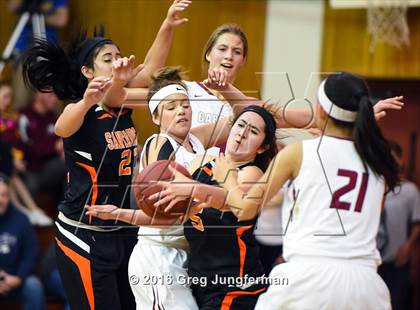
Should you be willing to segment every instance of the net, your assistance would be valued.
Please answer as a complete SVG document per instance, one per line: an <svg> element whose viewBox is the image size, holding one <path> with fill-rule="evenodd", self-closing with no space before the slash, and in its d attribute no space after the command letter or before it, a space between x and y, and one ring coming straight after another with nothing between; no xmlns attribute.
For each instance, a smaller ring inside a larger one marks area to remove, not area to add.
<svg viewBox="0 0 420 310"><path fill-rule="evenodd" d="M372 54L375 50L377 43L382 42L386 43L395 47L400 48L404 45L409 47L410 43L410 33L407 18L408 0L368 0L367 21L368 27L368 31L370 35L370 42L369 49Z"/></svg>

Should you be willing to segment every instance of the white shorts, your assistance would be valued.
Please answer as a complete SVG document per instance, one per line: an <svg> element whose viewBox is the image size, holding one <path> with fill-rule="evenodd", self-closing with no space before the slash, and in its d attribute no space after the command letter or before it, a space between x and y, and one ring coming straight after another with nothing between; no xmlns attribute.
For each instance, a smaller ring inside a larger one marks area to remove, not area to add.
<svg viewBox="0 0 420 310"><path fill-rule="evenodd" d="M389 290L384 282L376 271L376 266L369 264L364 265L347 260L322 258L301 258L274 267L270 275L271 284L266 293L260 296L255 309L347 309L391 309Z"/></svg>
<svg viewBox="0 0 420 310"><path fill-rule="evenodd" d="M137 243L133 250L129 262L128 271L131 288L135 297L137 309L164 309L168 310L175 309L185 310L190 309L194 310L198 308L189 286L185 281L181 282L176 279L187 279L188 277L185 266L187 254L184 250L156 245Z"/></svg>

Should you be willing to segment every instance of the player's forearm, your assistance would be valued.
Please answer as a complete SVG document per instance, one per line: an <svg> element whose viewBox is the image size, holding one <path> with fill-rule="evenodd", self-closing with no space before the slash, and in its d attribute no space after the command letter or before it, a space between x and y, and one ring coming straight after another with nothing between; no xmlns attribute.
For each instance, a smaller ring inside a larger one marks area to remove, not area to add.
<svg viewBox="0 0 420 310"><path fill-rule="evenodd" d="M174 27L169 24L166 19L161 26L157 35L152 45L148 51L145 58L144 63L144 69L137 74L128 84L129 87L147 87L150 83L151 77L156 70L164 66L166 62L172 43Z"/></svg>
<svg viewBox="0 0 420 310"><path fill-rule="evenodd" d="M126 84L122 81L112 80L111 85L109 89L106 93L104 97L103 102L106 106L114 108L118 108L122 106L127 97L127 92L123 85Z"/></svg>
<svg viewBox="0 0 420 310"><path fill-rule="evenodd" d="M231 190L227 190L223 188L199 183L193 187L194 189L192 195L193 198L198 201L207 203L210 207L224 211L230 211L234 213L236 217L240 220L246 220L251 219L255 217L259 209L258 204L254 203L250 200L241 201L244 193L238 186Z"/></svg>
<svg viewBox="0 0 420 310"><path fill-rule="evenodd" d="M150 224L151 220L142 210L126 209L122 209L118 208L116 213L115 211L114 214L114 219L120 221L133 225L146 225Z"/></svg>
<svg viewBox="0 0 420 310"><path fill-rule="evenodd" d="M308 128L313 127L316 125L314 121L315 117L314 111L310 108L291 108L284 110L284 107L282 107L277 110L276 115L277 127L282 128L288 128L292 127L297 128Z"/></svg>
<svg viewBox="0 0 420 310"><path fill-rule="evenodd" d="M83 99L76 103L71 103L67 105L62 113L57 120L55 124L55 134L60 137L65 138L70 136L80 129L84 121L84 117L90 107L89 105L85 104Z"/></svg>
<svg viewBox="0 0 420 310"><path fill-rule="evenodd" d="M244 94L238 89L231 84L228 84L227 88L225 90L221 90L220 92L223 96L226 101L230 104L235 113L236 114L243 110L245 108L250 105L257 105L261 106L263 103L262 101L255 98L249 97Z"/></svg>

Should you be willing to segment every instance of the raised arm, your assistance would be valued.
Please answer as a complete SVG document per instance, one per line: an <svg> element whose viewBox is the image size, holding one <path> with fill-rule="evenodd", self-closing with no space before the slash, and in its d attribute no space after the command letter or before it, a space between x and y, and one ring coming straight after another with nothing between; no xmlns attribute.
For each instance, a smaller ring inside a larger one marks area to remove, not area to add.
<svg viewBox="0 0 420 310"><path fill-rule="evenodd" d="M180 13L184 11L191 3L191 0L175 0L168 10L167 16L163 22L153 43L146 55L144 62L144 69L129 82L127 86L140 88L147 87L150 83L152 74L158 69L164 66L166 62L172 42L174 29L178 26L189 21L187 18L181 18Z"/></svg>
<svg viewBox="0 0 420 310"><path fill-rule="evenodd" d="M80 129L84 121L84 118L88 110L94 105L100 102L111 85L109 78L101 77L97 77L92 80L89 84L84 94L83 99L76 103L71 103L67 105L57 120L55 126L55 134L63 138L69 137L70 136Z"/></svg>
<svg viewBox="0 0 420 310"><path fill-rule="evenodd" d="M208 70L208 78L203 81L206 86L210 88L218 91L231 106L236 113L240 112L241 110L250 105L257 105L262 106L268 110L274 117L276 122L277 128L288 128L292 127L301 128L316 128L315 119L314 107L302 108L289 108L285 109L285 107L277 104L269 104L259 99L247 96L231 84L227 82L227 75L226 70L219 68L213 68ZM403 96L398 96L378 101L374 106L374 110L376 121L386 116L386 110L401 110L404 104L401 100L403 100Z"/></svg>

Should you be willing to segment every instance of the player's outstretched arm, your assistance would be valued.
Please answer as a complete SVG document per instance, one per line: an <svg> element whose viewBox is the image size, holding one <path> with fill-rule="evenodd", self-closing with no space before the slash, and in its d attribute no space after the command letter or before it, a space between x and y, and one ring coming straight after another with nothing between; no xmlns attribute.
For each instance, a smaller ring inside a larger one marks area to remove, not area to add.
<svg viewBox="0 0 420 310"><path fill-rule="evenodd" d="M237 217L239 219L253 219L262 207L264 207L275 196L287 180L294 177L298 174L300 168L302 155L302 144L293 144L287 146L275 156L263 176L246 192L239 186L236 172L233 165L222 155L216 160L216 165L213 169L213 177L227 192L226 204ZM226 171L231 171L227 175Z"/></svg>
<svg viewBox="0 0 420 310"><path fill-rule="evenodd" d="M70 136L80 129L83 123L85 115L90 108L94 105L98 103L103 99L106 92L109 88L111 86L109 78L101 77L95 77L89 84L84 94L83 99L76 103L71 103L67 105L57 120L55 126L55 134L61 137L65 138Z"/></svg>
<svg viewBox="0 0 420 310"><path fill-rule="evenodd" d="M191 4L192 0L175 0L169 9L166 17L161 26L157 35L144 60L145 69L138 74L128 83L127 87L135 87L139 88L148 87L150 83L152 74L158 69L165 65L172 43L174 28L189 21L187 18L183 18L179 15Z"/></svg>
<svg viewBox="0 0 420 310"><path fill-rule="evenodd" d="M105 220L116 220L124 222L132 225L153 226L166 226L174 224L179 219L163 220L159 220L152 218L145 214L142 210L126 209L119 208L113 205L85 205L87 210L86 215L96 217Z"/></svg>

